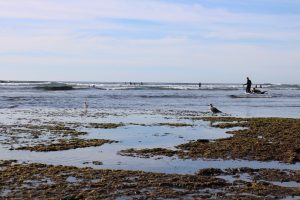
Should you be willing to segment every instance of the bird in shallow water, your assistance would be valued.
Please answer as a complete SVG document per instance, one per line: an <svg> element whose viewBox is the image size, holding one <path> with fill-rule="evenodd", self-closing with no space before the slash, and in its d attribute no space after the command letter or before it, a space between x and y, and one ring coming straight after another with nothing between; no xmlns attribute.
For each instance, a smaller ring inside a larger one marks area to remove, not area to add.
<svg viewBox="0 0 300 200"><path fill-rule="evenodd" d="M223 113L211 104L209 104L210 108L209 106L210 111L214 114L219 113Z"/></svg>
<svg viewBox="0 0 300 200"><path fill-rule="evenodd" d="M84 113L87 114L89 105L88 106L87 100L87 98L84 103Z"/></svg>

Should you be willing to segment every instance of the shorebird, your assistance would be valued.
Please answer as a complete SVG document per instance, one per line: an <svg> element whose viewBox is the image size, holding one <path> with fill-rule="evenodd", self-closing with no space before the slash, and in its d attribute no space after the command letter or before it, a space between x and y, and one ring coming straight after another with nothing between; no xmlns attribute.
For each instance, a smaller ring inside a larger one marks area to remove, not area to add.
<svg viewBox="0 0 300 200"><path fill-rule="evenodd" d="M84 113L88 113L87 112L89 106L87 102L87 98L84 103Z"/></svg>
<svg viewBox="0 0 300 200"><path fill-rule="evenodd" d="M209 104L210 108L209 108L212 113L214 114L219 113L223 113L211 104Z"/></svg>

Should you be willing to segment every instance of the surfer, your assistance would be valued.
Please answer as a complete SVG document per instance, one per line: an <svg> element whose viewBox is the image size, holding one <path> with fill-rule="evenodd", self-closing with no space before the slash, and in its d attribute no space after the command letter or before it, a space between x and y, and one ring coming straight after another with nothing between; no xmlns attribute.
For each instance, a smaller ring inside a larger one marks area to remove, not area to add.
<svg viewBox="0 0 300 200"><path fill-rule="evenodd" d="M252 83L250 79L249 78L248 76L247 79L247 83L243 85L246 85L246 93L251 93L251 87Z"/></svg>
<svg viewBox="0 0 300 200"><path fill-rule="evenodd" d="M202 85L200 81L198 85L199 87L200 88L201 88L201 84Z"/></svg>

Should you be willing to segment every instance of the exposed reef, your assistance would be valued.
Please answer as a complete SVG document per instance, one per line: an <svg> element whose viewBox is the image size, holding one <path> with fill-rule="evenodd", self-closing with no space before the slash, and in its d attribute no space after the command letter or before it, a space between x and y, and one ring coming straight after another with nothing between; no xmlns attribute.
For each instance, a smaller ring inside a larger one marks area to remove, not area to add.
<svg viewBox="0 0 300 200"><path fill-rule="evenodd" d="M58 143L42 144L33 146L29 146L19 147L15 149L18 150L25 150L41 152L56 151L67 150L72 149L83 148L87 147L100 146L107 143L112 143L117 141L98 139L91 139L87 140L74 138L73 139L67 140L59 140Z"/></svg>
<svg viewBox="0 0 300 200"><path fill-rule="evenodd" d="M153 149L130 149L120 151L120 155L148 157L161 155L170 156L176 155L181 158L188 158L195 159L199 158L218 159L240 159L247 160L270 161L279 161L289 163L295 163L300 161L300 119L278 118L244 118L222 117L193 117L192 120L201 120L210 121L212 126L218 128L223 128L244 127L243 129L228 131L226 132L233 135L232 137L223 139L209 140L198 140L176 146L176 150L171 150L159 148Z"/></svg>
<svg viewBox="0 0 300 200"><path fill-rule="evenodd" d="M104 199L169 199L173 198L204 199L274 199L300 196L299 188L295 187L285 187L274 184L269 180L281 180L276 176L272 178L264 175L260 176L254 180L253 176L264 174L275 174L270 170L266 169L262 170L256 170L248 168L222 170L216 169L204 169L193 175L183 175L173 174L153 173L138 171L112 170L97 170L89 168L81 168L62 166L58 166L39 164L9 164L0 172L0 199ZM299 181L299 173L292 171L285 171L278 173L276 170L276 174L290 174L289 181L292 180L290 177L296 177ZM236 180L228 181L222 178L221 175L226 176L235 175ZM239 179L238 177L244 174L249 174L248 179Z"/></svg>

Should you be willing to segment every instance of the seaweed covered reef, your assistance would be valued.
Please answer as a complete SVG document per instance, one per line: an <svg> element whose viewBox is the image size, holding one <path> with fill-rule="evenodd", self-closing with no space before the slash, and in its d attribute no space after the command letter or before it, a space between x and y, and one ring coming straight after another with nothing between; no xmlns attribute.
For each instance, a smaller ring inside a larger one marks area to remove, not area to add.
<svg viewBox="0 0 300 200"><path fill-rule="evenodd" d="M264 161L279 161L289 163L295 163L300 161L300 119L278 118L244 118L222 117L193 117L192 120L201 120L210 121L213 127L222 128L244 127L246 128L227 132L233 135L232 137L223 139L209 140L198 140L176 146L176 150L171 150L159 148L153 149L133 149L123 150L119 152L122 155L148 157L161 155L170 156L176 155L181 158L188 158L195 159L199 158L218 159L238 159Z"/></svg>
<svg viewBox="0 0 300 200"><path fill-rule="evenodd" d="M18 150L26 150L39 152L58 151L73 149L89 147L100 146L104 144L108 143L108 144L116 142L116 141L100 139L91 139L87 140L75 138L67 140L60 140L56 143L45 144L41 144L33 146L29 146L19 147L15 149Z"/></svg>
<svg viewBox="0 0 300 200"><path fill-rule="evenodd" d="M0 142L4 145L10 145L9 150L25 150L41 152L56 151L90 147L100 146L104 144L116 143L117 141L112 140L98 139L86 139L78 138L89 134L85 131L82 131L83 128L98 128L105 129L116 128L124 124L105 123L97 124L91 127L90 124L86 125L79 123L58 123L50 122L46 124L34 124L26 123L28 124L10 125L0 125L0 136L2 136Z"/></svg>
<svg viewBox="0 0 300 200"><path fill-rule="evenodd" d="M276 174L282 174L282 176L271 176L274 172L268 169L260 170L256 170L248 168L236 169L228 169L224 171L217 169L204 169L193 175L186 175L155 173L151 173L140 171L110 170L97 170L89 168L81 168L40 164L18 164L10 162L6 162L6 166L1 170L0 177L0 198L7 199L29 199L33 198L42 199L112 199L120 198L129 199L141 199L150 198L155 199L178 198L233 199L274 199L297 196L300 196L299 188L295 187L285 187L274 184L270 181L278 180L285 175L289 174L286 179L288 181L295 180L299 181L299 172L291 171L284 171L276 172ZM221 175L232 175L239 176L246 173L250 176L248 180L236 180L229 182L219 176Z"/></svg>

